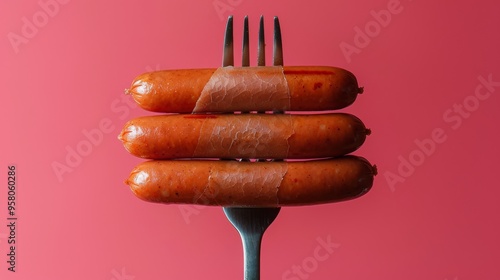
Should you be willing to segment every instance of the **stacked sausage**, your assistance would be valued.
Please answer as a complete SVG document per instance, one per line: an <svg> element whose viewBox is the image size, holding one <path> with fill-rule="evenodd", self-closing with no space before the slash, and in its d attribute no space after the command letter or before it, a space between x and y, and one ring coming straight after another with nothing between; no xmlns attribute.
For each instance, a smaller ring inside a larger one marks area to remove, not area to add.
<svg viewBox="0 0 500 280"><path fill-rule="evenodd" d="M143 109L163 114L136 118L126 123L119 137L128 151L137 157L149 159L134 168L126 182L137 197L150 202L217 205L222 206L283 206L327 203L355 198L365 193L371 188L377 170L365 159L351 154L361 146L370 132L359 118L347 113L326 113L322 111L345 108L354 102L358 94L362 92L354 75L343 69L331 67L268 66L248 67L228 67L213 69L164 70L146 73L137 77L127 91Z"/></svg>

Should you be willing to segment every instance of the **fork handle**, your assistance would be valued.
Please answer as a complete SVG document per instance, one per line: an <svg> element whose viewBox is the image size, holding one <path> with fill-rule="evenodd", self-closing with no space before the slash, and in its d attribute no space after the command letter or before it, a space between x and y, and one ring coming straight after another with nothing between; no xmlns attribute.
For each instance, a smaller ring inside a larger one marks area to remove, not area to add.
<svg viewBox="0 0 500 280"><path fill-rule="evenodd" d="M242 234L240 235L242 240L243 245L244 259L244 280L260 280L260 252L261 248L262 234L256 234L247 234L246 235Z"/></svg>

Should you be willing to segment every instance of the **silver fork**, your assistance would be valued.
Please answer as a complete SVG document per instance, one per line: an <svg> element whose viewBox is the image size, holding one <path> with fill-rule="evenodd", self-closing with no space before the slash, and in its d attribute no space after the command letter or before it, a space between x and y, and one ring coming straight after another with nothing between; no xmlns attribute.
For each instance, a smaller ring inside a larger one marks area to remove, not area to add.
<svg viewBox="0 0 500 280"><path fill-rule="evenodd" d="M244 280L260 280L260 255L261 243L264 232L275 219L280 211L280 207L224 207L223 209L226 216L240 234L242 241L244 256ZM234 66L233 49L233 19L231 15L227 22L224 41L223 58L223 66ZM278 18L274 17L274 35L273 62L274 66L283 65L282 44L280 27ZM259 25L257 66L265 66L265 51L264 28L264 21L261 15ZM249 56L248 17L245 17L244 22L242 59L242 67L249 67Z"/></svg>

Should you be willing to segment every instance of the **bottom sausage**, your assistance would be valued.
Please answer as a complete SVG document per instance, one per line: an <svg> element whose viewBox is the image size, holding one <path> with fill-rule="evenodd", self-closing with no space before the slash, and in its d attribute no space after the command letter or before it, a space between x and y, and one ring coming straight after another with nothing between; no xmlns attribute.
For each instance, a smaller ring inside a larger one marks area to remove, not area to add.
<svg viewBox="0 0 500 280"><path fill-rule="evenodd" d="M371 188L376 170L366 159L352 155L331 159L304 161L246 162L209 160L160 160L143 162L134 168L126 182L137 197L149 202L183 204L196 204L226 206L292 206L318 204L335 202L355 198L364 194Z"/></svg>

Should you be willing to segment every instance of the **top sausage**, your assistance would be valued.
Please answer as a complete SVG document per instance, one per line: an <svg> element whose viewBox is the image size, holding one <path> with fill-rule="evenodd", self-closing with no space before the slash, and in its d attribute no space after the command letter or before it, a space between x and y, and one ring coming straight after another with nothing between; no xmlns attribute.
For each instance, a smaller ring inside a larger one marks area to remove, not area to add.
<svg viewBox="0 0 500 280"><path fill-rule="evenodd" d="M230 66L221 68L203 69L168 70L145 73L137 77L133 82L130 88L126 90L143 109L154 112L177 113L232 112L236 111L310 111L333 110L345 108L354 102L358 94L362 92L354 75L348 71L340 68L321 66L276 66L234 67Z"/></svg>

